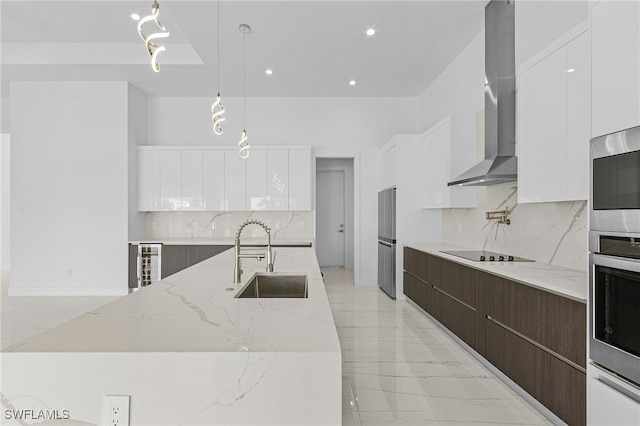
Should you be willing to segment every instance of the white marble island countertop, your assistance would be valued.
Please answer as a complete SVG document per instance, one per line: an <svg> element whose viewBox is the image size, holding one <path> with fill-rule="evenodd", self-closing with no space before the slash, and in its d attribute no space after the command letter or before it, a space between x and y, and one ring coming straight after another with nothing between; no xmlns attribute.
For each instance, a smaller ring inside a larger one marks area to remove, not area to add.
<svg viewBox="0 0 640 426"><path fill-rule="evenodd" d="M241 283L233 284L234 253L231 249L151 285L4 350L10 352L209 352L246 351L340 352L340 346L321 274L312 248L281 248L273 249L275 256L274 273L294 273L308 276L308 298L290 299L251 299L234 297L256 272L264 272L266 263L252 259L242 259L243 272Z"/></svg>
<svg viewBox="0 0 640 426"><path fill-rule="evenodd" d="M235 236L228 236L230 237L209 239L203 238L184 239L180 238L176 239L157 239L135 240L130 240L129 243L134 245L143 244L183 245L234 245L235 241ZM292 238L291 237L283 238L276 237L272 239L272 246L309 246L313 244L312 238ZM263 236L250 238L242 238L242 246L248 245L265 246L267 242L267 236Z"/></svg>
<svg viewBox="0 0 640 426"><path fill-rule="evenodd" d="M588 291L588 276L586 272L539 262L476 262L441 252L443 251L466 250L475 250L467 248L440 243L425 243L417 242L405 244L406 246L495 275L581 302L586 304Z"/></svg>
<svg viewBox="0 0 640 426"><path fill-rule="evenodd" d="M265 262L244 258L242 283L233 285L234 250L229 250L2 351L2 400L6 408L18 410L68 410L69 422L102 425L102 400L105 395L130 395L130 424L141 425L339 425L342 417L340 344L314 250L310 248L283 248L275 248L275 273L307 274L308 278L308 298L290 299L261 299L233 298L256 272L264 272ZM22 424L9 419L2 424Z"/></svg>

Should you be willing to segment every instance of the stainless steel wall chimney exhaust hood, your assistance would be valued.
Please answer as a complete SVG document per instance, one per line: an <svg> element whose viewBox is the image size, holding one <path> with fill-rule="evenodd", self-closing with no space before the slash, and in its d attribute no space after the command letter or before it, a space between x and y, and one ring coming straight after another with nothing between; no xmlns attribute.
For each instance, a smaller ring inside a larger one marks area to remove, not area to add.
<svg viewBox="0 0 640 426"><path fill-rule="evenodd" d="M485 159L447 184L450 185L485 186L508 182L517 181L517 158L515 154L515 38L514 34L515 20L513 1L505 0L490 0L485 9Z"/></svg>

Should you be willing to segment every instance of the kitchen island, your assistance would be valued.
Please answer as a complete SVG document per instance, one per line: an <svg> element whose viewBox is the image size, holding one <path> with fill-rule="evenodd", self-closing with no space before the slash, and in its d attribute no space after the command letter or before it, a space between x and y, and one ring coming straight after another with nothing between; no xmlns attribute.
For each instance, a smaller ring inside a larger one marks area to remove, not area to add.
<svg viewBox="0 0 640 426"><path fill-rule="evenodd" d="M130 425L289 424L341 424L341 357L339 341L314 250L310 248L275 248L275 272L308 275L308 297L296 299L251 299L234 297L256 273L264 271L265 261L243 259L242 283L233 284L234 251L229 250L7 349L2 354L2 392L4 409L67 410L72 420L101 424L103 395L131 395Z"/></svg>

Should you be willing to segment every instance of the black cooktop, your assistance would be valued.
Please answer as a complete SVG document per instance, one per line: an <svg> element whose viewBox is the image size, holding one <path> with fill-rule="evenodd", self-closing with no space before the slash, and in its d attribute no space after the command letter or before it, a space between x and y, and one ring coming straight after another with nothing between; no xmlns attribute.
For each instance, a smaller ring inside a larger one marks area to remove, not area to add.
<svg viewBox="0 0 640 426"><path fill-rule="evenodd" d="M477 251L466 250L462 251L440 251L443 253L449 254L455 256L478 262L533 262L533 260L528 259L507 254L488 251Z"/></svg>

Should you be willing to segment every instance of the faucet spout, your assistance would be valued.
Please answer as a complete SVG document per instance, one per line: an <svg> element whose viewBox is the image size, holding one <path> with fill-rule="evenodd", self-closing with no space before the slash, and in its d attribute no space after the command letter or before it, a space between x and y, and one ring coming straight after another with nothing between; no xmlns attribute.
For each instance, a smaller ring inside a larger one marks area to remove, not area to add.
<svg viewBox="0 0 640 426"><path fill-rule="evenodd" d="M273 272L273 255L271 245L271 229L261 221L253 219L244 222L239 226L235 236L235 242L234 246L235 256L234 283L240 283L242 273L241 264L241 258L256 258L259 260L266 257L267 262L266 271L269 272ZM241 250L240 236L244 228L252 223L262 227L265 231L267 233L268 239L266 250L266 254L261 253L259 254L254 254L242 253Z"/></svg>

